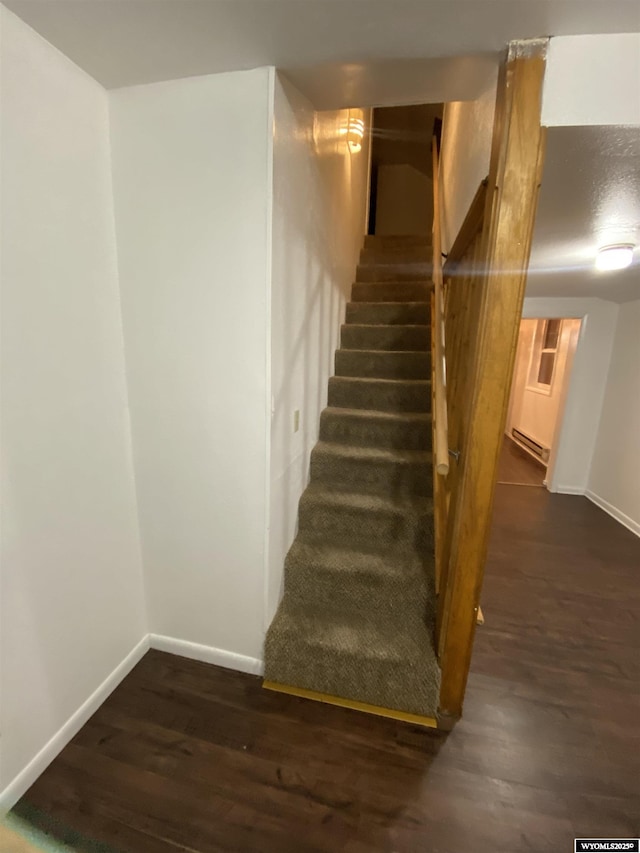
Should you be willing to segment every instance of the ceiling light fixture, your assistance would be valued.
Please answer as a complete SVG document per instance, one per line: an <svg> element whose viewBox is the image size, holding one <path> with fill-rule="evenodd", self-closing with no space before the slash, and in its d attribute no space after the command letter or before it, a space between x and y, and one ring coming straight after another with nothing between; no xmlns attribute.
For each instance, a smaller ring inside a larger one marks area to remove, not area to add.
<svg viewBox="0 0 640 853"><path fill-rule="evenodd" d="M362 143L365 129L365 124L363 118L358 114L362 111L349 111L348 123L345 132L349 148L353 154L360 151L362 147Z"/></svg>
<svg viewBox="0 0 640 853"><path fill-rule="evenodd" d="M634 246L630 244L620 244L616 245L611 245L600 248L596 260L596 269L603 271L610 271L623 269L631 265L633 260Z"/></svg>

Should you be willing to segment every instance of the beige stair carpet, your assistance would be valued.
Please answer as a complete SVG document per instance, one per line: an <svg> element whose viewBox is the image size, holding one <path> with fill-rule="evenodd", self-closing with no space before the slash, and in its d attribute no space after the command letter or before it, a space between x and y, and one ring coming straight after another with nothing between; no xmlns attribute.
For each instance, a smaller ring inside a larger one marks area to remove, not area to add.
<svg viewBox="0 0 640 853"><path fill-rule="evenodd" d="M284 596L265 641L265 680L424 717L436 716L440 676L433 646L435 612L433 561L430 353L430 248L423 239L403 237L366 237L335 361L335 376L329 380L328 406L321 415L320 440L311 454L310 483L300 500L297 536L286 558Z"/></svg>

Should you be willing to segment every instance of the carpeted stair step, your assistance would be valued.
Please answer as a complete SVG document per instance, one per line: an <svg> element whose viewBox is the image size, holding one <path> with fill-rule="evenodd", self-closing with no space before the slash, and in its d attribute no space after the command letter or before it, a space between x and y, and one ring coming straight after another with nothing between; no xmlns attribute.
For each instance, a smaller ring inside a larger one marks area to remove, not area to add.
<svg viewBox="0 0 640 853"><path fill-rule="evenodd" d="M429 379L431 372L430 362L432 355L428 352L423 352L371 350L360 350L338 349L335 354L335 375L368 378L407 379Z"/></svg>
<svg viewBox="0 0 640 853"><path fill-rule="evenodd" d="M431 264L433 259L433 253L431 245L424 245L404 248L395 246L375 247L366 247L361 250L360 257L360 264L364 266L370 264L405 263L424 263Z"/></svg>
<svg viewBox="0 0 640 853"><path fill-rule="evenodd" d="M429 247L432 245L431 239L431 235L365 235L364 249L398 250Z"/></svg>
<svg viewBox="0 0 640 853"><path fill-rule="evenodd" d="M320 418L320 440L311 453L310 483L299 501L298 534L285 560L284 596L265 640L265 678L269 681L387 708L432 717L437 713L440 676L433 645L435 619L431 389L431 252L429 235L367 237L335 359L336 375L329 379L328 405Z"/></svg>
<svg viewBox="0 0 640 853"><path fill-rule="evenodd" d="M362 378L336 376L329 378L328 406L381 411L412 412L428 412L431 408L431 381L419 380L397 380Z"/></svg>
<svg viewBox="0 0 640 853"><path fill-rule="evenodd" d="M358 265L356 273L356 282L376 282L399 281L431 281L432 267L431 263L417 261L415 262L406 262L374 264L370 263Z"/></svg>
<svg viewBox="0 0 640 853"><path fill-rule="evenodd" d="M286 595L267 635L265 646L265 679L379 706L427 716L436 716L439 691L439 674L429 630L426 625L400 621L391 615L383 630L378 623L371 624L367 614L363 613L359 619L331 620L324 613L313 611L307 614L289 613Z"/></svg>
<svg viewBox="0 0 640 853"><path fill-rule="evenodd" d="M432 567L417 555L404 554L395 559L385 558L379 555L306 543L297 539L292 546L285 560L285 587L287 591L287 606L292 610L320 610L334 616L358 615L365 610L374 620L380 617L386 620L393 615L403 621L407 613L419 618L424 616L432 598Z"/></svg>
<svg viewBox="0 0 640 853"><path fill-rule="evenodd" d="M430 327L425 325L366 325L344 324L341 330L341 349L346 350L376 350L399 351L430 351Z"/></svg>
<svg viewBox="0 0 640 853"><path fill-rule="evenodd" d="M433 474L431 452L361 447L319 441L311 453L310 474L311 483L339 491L377 494L391 498L404 498L412 495L428 497L433 494Z"/></svg>
<svg viewBox="0 0 640 853"><path fill-rule="evenodd" d="M418 324L425 325L430 324L430 303L420 300L416 302L405 301L395 302L361 302L357 301L347 303L346 310L346 323L362 325L414 325Z"/></svg>
<svg viewBox="0 0 640 853"><path fill-rule="evenodd" d="M302 495L299 505L299 538L305 542L329 544L333 547L349 547L367 552L392 555L402 551L413 553L429 553L433 548L433 518L432 499L425 497L410 497L396 498L350 492L339 492L326 487L322 484L311 483Z"/></svg>
<svg viewBox="0 0 640 853"><path fill-rule="evenodd" d="M431 449L432 441L432 428L431 415L427 413L400 413L328 407L321 413L320 424L320 440L357 446L426 451Z"/></svg>
<svg viewBox="0 0 640 853"><path fill-rule="evenodd" d="M422 281L390 281L388 282L357 282L353 284L351 298L352 302L429 302L432 284Z"/></svg>

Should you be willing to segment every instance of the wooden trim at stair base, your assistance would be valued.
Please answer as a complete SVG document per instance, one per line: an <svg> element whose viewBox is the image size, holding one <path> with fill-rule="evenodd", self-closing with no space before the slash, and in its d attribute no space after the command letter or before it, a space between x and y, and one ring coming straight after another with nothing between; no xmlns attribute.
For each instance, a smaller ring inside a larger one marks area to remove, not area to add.
<svg viewBox="0 0 640 853"><path fill-rule="evenodd" d="M263 688L269 690L329 704L416 725L431 728L438 728L438 721L434 718L408 713L397 710L385 708L314 691L282 684L263 679Z"/></svg>
<svg viewBox="0 0 640 853"><path fill-rule="evenodd" d="M449 732L453 730L460 717L439 712L437 720L438 724L438 730L445 732Z"/></svg>

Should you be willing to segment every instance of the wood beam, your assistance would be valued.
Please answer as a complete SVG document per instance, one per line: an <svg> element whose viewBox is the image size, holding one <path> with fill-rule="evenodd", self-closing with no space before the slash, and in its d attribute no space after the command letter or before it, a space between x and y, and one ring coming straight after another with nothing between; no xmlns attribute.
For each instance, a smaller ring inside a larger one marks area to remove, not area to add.
<svg viewBox="0 0 640 853"><path fill-rule="evenodd" d="M471 656L490 528L498 455L503 432L524 295L543 159L545 135L540 123L542 92L547 44L546 40L511 43L499 80L490 171L487 191L483 256L486 262L477 279L482 288L477 345L468 409L466 433L456 497L447 582L441 628L441 676L440 713L455 718L461 715Z"/></svg>

